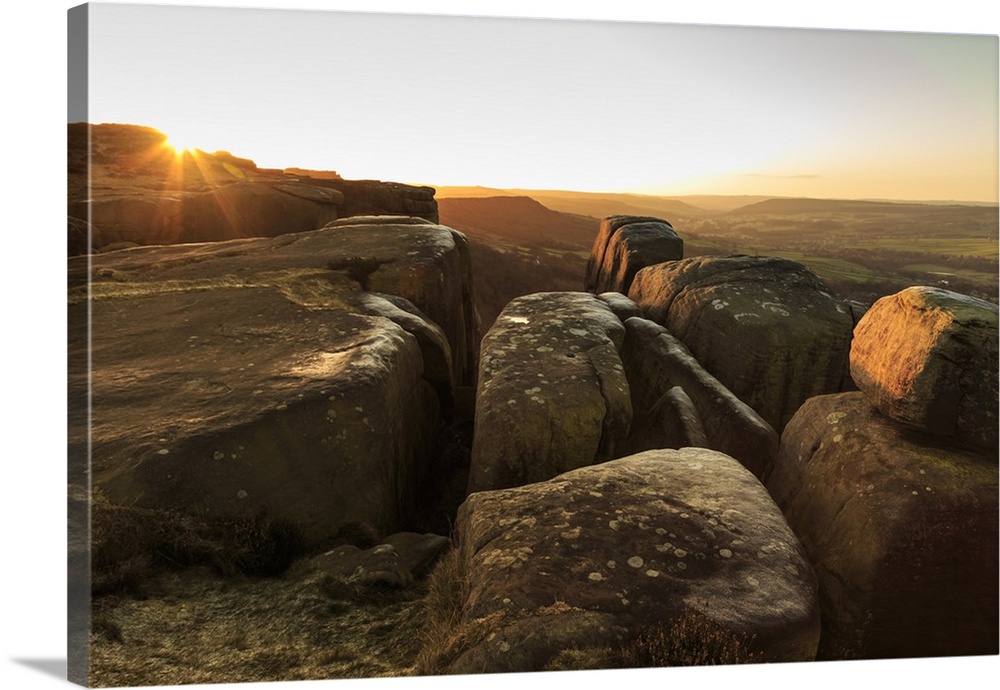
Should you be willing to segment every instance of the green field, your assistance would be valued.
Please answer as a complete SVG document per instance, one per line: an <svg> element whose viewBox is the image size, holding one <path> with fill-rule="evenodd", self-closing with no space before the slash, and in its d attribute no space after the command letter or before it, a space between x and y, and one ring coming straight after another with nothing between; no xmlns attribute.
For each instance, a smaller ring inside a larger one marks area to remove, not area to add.
<svg viewBox="0 0 1000 690"><path fill-rule="evenodd" d="M926 273L938 277L945 278L951 276L969 279L970 280L986 282L997 282L997 274L992 274L974 270L950 267L945 265L931 264L910 264L902 267L902 270L909 272L922 273Z"/></svg>
<svg viewBox="0 0 1000 690"><path fill-rule="evenodd" d="M983 258L997 258L1000 254L998 250L998 241L996 237L963 238L947 237L917 237L907 238L874 238L869 241L860 241L854 240L844 248L853 249L880 249L952 256L969 256Z"/></svg>
<svg viewBox="0 0 1000 690"><path fill-rule="evenodd" d="M780 251L773 251L773 255L788 259L803 264L825 280L844 280L860 283L880 277L879 273L862 265L839 259L823 257L796 252Z"/></svg>

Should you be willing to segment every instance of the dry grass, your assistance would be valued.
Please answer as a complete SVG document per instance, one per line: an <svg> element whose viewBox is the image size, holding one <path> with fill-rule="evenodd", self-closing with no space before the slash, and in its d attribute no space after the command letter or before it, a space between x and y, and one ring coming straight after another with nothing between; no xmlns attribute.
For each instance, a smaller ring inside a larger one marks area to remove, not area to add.
<svg viewBox="0 0 1000 690"><path fill-rule="evenodd" d="M669 626L662 624L644 630L632 643L621 648L613 663L614 667L625 668L642 668L676 666L730 665L759 662L759 655L751 650L752 636L736 632L714 621L698 611L689 608Z"/></svg>
<svg viewBox="0 0 1000 690"><path fill-rule="evenodd" d="M102 597L95 608L91 637L92 653L91 684L100 687L271 681L408 675L418 651L423 590L419 587L398 590L315 574L299 580L237 576L222 577L209 566L164 572L144 582L145 597L117 596Z"/></svg>
<svg viewBox="0 0 1000 690"><path fill-rule="evenodd" d="M114 506L97 497L92 508L92 568L91 685L101 687L268 681L408 675L419 646L423 584L403 589L315 572L287 569L304 552L298 531L291 524L259 515L208 521L178 512ZM365 546L379 537L368 525L351 524L335 536L335 541Z"/></svg>
<svg viewBox="0 0 1000 690"><path fill-rule="evenodd" d="M466 648L461 622L462 609L468 590L468 581L465 576L459 550L453 549L439 559L427 581L427 592L422 605L424 621L421 637L421 647L414 664L414 674L419 675L434 675L442 673L450 662Z"/></svg>
<svg viewBox="0 0 1000 690"><path fill-rule="evenodd" d="M630 642L620 647L605 647L563 650L547 664L546 671L645 668L742 664L760 662L760 655L751 649L752 636L738 633L712 620L698 611L688 609L670 625L663 623L643 630Z"/></svg>

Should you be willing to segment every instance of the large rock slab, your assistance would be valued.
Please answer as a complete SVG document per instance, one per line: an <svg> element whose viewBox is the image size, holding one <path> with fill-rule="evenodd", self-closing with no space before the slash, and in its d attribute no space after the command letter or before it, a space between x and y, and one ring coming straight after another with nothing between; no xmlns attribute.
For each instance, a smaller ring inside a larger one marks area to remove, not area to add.
<svg viewBox="0 0 1000 690"><path fill-rule="evenodd" d="M582 291L531 294L511 301L482 340L469 485L469 492L509 487L544 480L571 469L607 460L621 453L632 417L628 385L617 350L625 336L623 325L603 300Z"/></svg>
<svg viewBox="0 0 1000 690"><path fill-rule="evenodd" d="M997 453L998 443L998 373L1000 366L998 354L998 306L988 302L938 288L913 287L878 300L858 323L850 353L851 374L858 387L878 410L894 419L920 428L933 434Z"/></svg>
<svg viewBox="0 0 1000 690"><path fill-rule="evenodd" d="M860 391L812 398L803 406L783 432L779 459L766 485L804 546L819 580L823 627L818 657L825 659L879 658L996 654L998 650L998 480L996 458L943 446L873 410Z"/></svg>
<svg viewBox="0 0 1000 690"><path fill-rule="evenodd" d="M298 524L309 542L323 542L345 522L369 522L385 534L402 527L414 507L420 482L428 474L441 416L453 399L451 349L447 334L426 313L453 314L452 323L461 323L464 267L451 230L435 225L383 225L329 229L266 239L142 248L70 260L70 352L87 352L87 318L91 318L91 375L74 367L69 390L75 400L91 392L92 418L72 417L69 442L74 449L91 437L91 479L112 501L156 508L178 508L206 516L266 513ZM422 310L405 296L428 301ZM383 290L363 292L369 281Z"/></svg>
<svg viewBox="0 0 1000 690"><path fill-rule="evenodd" d="M681 442L691 445L704 445L736 458L758 478L764 478L777 455L778 436L771 426L748 405L738 398L700 365L683 343L661 326L643 318L630 318L625 321L626 335L621 355L626 374L630 384L634 418L630 439L630 449L634 452L651 448L677 448ZM679 396L669 392L679 386L697 415L697 424L684 416L682 407L675 403ZM700 426L704 435L704 442L698 442L698 436L683 429Z"/></svg>
<svg viewBox="0 0 1000 690"><path fill-rule="evenodd" d="M599 290L598 285L601 279L609 246L615 234L624 227L633 223L661 223L669 226L668 222L662 219L648 216L614 215L603 218L593 242L586 269L584 289L590 292L603 292L607 290Z"/></svg>
<svg viewBox="0 0 1000 690"><path fill-rule="evenodd" d="M225 242L136 249L125 252L113 252L94 262L95 294L111 289L122 291L121 283L149 283L159 281L181 281L182 289L196 288L199 281L227 281L234 285L267 284L310 308L321 308L332 299L336 303L343 286L402 297L442 329L451 347L454 380L461 386L474 381L479 329L472 300L471 266L464 236L448 227L407 221L400 223L369 223L334 224L324 231L294 233L272 238L255 238ZM86 271L86 262L70 263L70 273Z"/></svg>
<svg viewBox="0 0 1000 690"><path fill-rule="evenodd" d="M634 220L617 228L611 235L606 246L593 289L594 293L619 292L627 295L634 277L638 271L644 267L683 258L683 241L676 233L671 225L665 221Z"/></svg>
<svg viewBox="0 0 1000 690"><path fill-rule="evenodd" d="M800 264L775 257L732 256L728 257L699 257L647 267L637 274L629 294L651 320L664 326L687 346L703 367L743 401L751 406L779 433L801 404L814 395L841 391L854 327L849 305L834 295L817 276Z"/></svg>
<svg viewBox="0 0 1000 690"><path fill-rule="evenodd" d="M460 509L457 524L464 595L457 631L459 653L447 670L454 673L534 671L544 669L560 651L626 646L643 631L674 622L687 611L695 610L737 635L752 637L751 647L762 661L802 661L814 658L820 629L815 579L798 542L761 484L735 460L712 450L691 448L648 452L568 472L543 483L470 495Z"/></svg>

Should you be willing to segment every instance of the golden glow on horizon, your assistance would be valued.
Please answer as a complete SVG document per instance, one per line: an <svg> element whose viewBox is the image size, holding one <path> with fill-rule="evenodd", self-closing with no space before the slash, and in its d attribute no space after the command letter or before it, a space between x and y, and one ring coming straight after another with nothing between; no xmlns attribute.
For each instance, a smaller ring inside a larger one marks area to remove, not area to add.
<svg viewBox="0 0 1000 690"><path fill-rule="evenodd" d="M677 194L756 194L811 197L997 201L997 43L995 37L856 31L820 31L619 22L540 22L476 18L253 10L230 12L194 8L96 4L91 25L92 62L87 116L98 122L132 123L160 128L178 149L224 150L271 170L289 167L336 171L345 178L456 186ZM245 51L249 37L281 60L232 60ZM342 55L378 55L343 69Z"/></svg>
<svg viewBox="0 0 1000 690"><path fill-rule="evenodd" d="M438 142L438 154L431 165L425 155L414 153L392 141L371 143L359 148L341 143L334 152L324 146L302 151L283 138L272 139L235 123L223 131L215 121L186 120L157 128L167 137L163 144L181 164L187 156L201 169L197 153L214 150L196 144L212 140L237 157L249 158L262 168L297 167L318 170L334 170L347 179L375 179L430 186L477 186L504 189L558 190L601 193L627 193L673 196L705 194L786 196L849 199L878 198L915 201L946 200L996 203L996 172L971 153L956 163L939 150L882 159L857 152L854 168L829 152L829 143L815 142L803 151L782 151L780 155L748 145L712 145L699 142L697 151L685 151L678 145L676 157L667 163L660 160L642 161L636 156L629 165L608 167L596 159L587 165L551 166L557 156L549 150L544 156L520 151L485 157L468 157L445 137Z"/></svg>

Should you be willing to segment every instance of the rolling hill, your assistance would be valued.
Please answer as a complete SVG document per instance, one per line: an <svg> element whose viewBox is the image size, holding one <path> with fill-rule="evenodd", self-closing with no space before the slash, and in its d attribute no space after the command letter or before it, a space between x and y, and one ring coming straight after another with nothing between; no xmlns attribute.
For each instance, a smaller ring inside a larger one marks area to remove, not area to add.
<svg viewBox="0 0 1000 690"><path fill-rule="evenodd" d="M545 247L564 249L589 250L597 230L598 221L592 217L561 212L548 208L537 200L523 196L497 196L478 198L438 198L438 208L441 222L457 229L471 237L522 246Z"/></svg>

